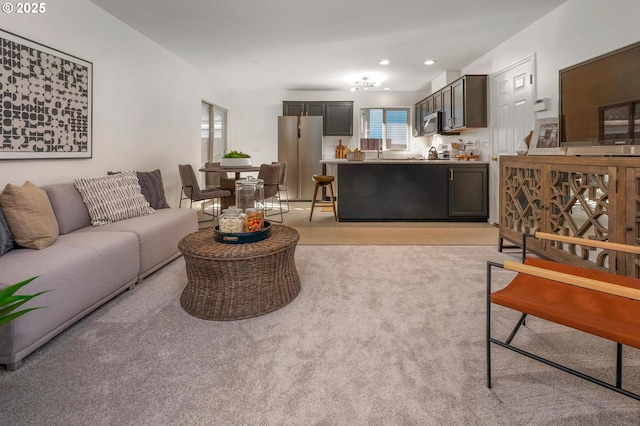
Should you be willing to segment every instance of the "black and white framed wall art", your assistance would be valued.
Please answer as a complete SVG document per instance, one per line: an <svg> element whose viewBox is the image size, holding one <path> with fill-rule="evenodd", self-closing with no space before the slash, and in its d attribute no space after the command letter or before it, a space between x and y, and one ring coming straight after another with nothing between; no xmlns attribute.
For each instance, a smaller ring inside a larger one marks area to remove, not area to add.
<svg viewBox="0 0 640 426"><path fill-rule="evenodd" d="M0 29L0 160L19 159L92 158L92 63L4 31Z"/></svg>

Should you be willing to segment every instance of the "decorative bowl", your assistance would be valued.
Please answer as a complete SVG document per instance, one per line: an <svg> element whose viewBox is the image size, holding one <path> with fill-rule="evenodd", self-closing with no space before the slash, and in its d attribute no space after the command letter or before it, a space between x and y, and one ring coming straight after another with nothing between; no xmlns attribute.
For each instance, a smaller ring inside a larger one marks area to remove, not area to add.
<svg viewBox="0 0 640 426"><path fill-rule="evenodd" d="M252 166L252 162L251 158L221 158L220 163L221 167L250 167Z"/></svg>

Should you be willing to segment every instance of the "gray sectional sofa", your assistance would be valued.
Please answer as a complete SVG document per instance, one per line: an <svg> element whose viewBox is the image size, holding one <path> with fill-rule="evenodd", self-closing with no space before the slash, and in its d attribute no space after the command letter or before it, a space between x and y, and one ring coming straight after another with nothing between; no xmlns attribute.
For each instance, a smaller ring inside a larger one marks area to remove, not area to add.
<svg viewBox="0 0 640 426"><path fill-rule="evenodd" d="M40 276L20 291L24 294L47 290L53 290L39 296L24 306L44 306L0 327L0 364L4 364L8 370L16 370L24 358L87 314L125 290L131 288L145 277L179 256L178 243L184 236L199 229L195 210L170 208L158 209L155 213L94 227L80 193L72 183L50 185L42 187L49 199L58 223L59 235L53 244L41 250L22 248L12 250L0 257L0 289L33 276Z"/></svg>

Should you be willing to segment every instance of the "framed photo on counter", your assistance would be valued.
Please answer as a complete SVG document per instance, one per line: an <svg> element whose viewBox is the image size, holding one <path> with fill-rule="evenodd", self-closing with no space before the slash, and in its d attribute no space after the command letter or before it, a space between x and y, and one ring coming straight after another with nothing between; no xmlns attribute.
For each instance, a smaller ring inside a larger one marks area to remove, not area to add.
<svg viewBox="0 0 640 426"><path fill-rule="evenodd" d="M546 118L536 120L536 124L533 133L529 148L528 155L565 155L567 149L559 147L559 133L558 118Z"/></svg>

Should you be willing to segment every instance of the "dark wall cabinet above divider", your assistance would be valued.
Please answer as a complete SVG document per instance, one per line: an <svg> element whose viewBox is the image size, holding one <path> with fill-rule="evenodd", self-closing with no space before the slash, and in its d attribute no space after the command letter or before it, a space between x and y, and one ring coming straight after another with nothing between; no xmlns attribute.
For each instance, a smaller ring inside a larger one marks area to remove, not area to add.
<svg viewBox="0 0 640 426"><path fill-rule="evenodd" d="M335 101L319 102L283 101L283 115L288 116L323 116L324 120L324 125L323 134L326 136L353 136L353 101Z"/></svg>
<svg viewBox="0 0 640 426"><path fill-rule="evenodd" d="M294 102L284 101L283 104L283 115L288 116L324 116L325 108L325 102Z"/></svg>
<svg viewBox="0 0 640 426"><path fill-rule="evenodd" d="M423 135L423 124L424 116L432 112L442 111L443 128L444 132L456 131L471 128L480 128L487 127L487 87L488 81L486 75L466 75L456 80L442 89L419 102L415 106L415 118L414 128L417 135Z"/></svg>

